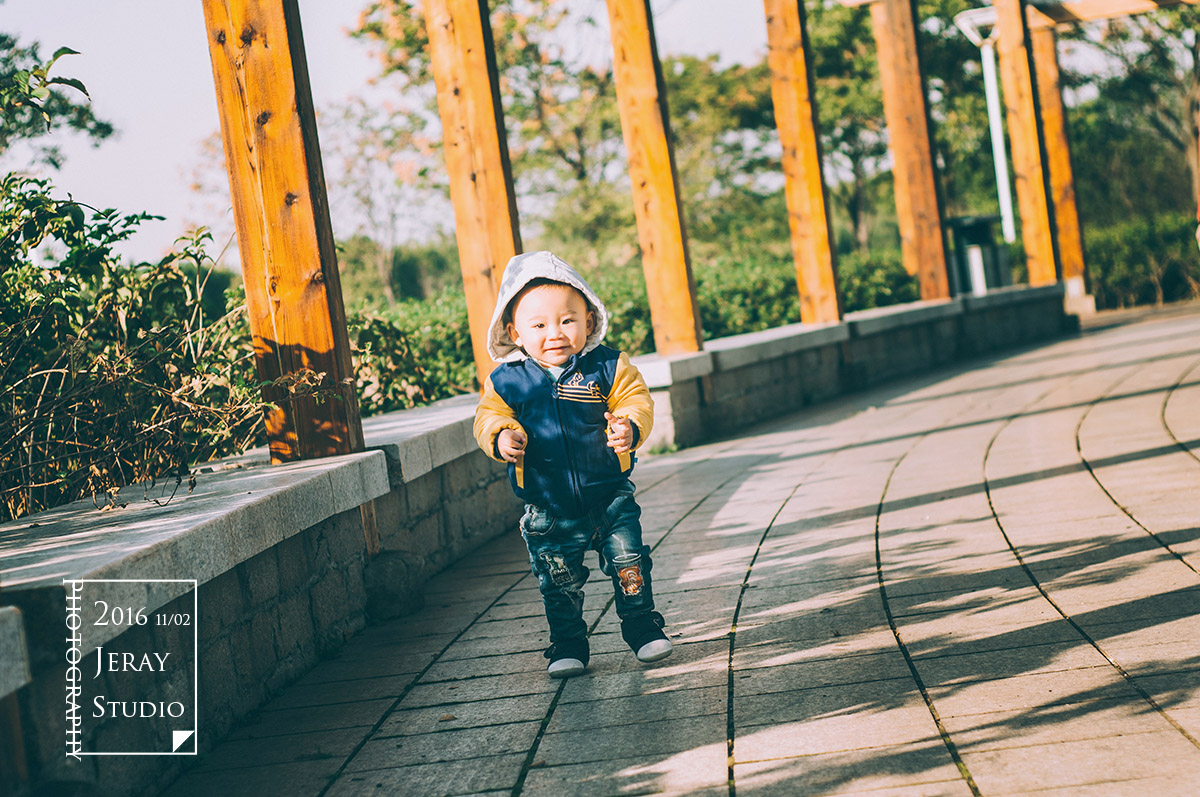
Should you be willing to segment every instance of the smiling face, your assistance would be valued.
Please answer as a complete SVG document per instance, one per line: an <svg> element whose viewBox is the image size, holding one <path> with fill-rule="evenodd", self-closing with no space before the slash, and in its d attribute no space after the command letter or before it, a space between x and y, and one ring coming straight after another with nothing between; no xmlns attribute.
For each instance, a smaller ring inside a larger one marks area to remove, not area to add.
<svg viewBox="0 0 1200 797"><path fill-rule="evenodd" d="M572 287L564 284L542 284L524 291L516 298L511 321L506 327L509 337L530 356L545 365L562 366L574 355L582 351L588 337L594 329L595 319L581 293Z"/></svg>

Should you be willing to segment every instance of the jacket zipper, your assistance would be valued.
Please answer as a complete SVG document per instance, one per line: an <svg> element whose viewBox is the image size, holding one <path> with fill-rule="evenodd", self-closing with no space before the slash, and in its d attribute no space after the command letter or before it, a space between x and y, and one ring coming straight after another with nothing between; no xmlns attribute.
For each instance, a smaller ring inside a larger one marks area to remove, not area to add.
<svg viewBox="0 0 1200 797"><path fill-rule="evenodd" d="M581 510L583 506L581 490L578 483L578 477L571 449L570 440L563 423L561 411L561 401L556 392L553 397L557 424L564 444L564 449L567 456L570 481L576 504L576 511ZM560 376L556 384L571 370L569 366Z"/></svg>

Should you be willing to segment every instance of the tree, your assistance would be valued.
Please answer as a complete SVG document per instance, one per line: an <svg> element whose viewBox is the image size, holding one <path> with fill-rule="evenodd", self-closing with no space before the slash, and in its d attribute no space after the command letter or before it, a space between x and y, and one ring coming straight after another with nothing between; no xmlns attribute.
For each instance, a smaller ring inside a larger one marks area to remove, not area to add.
<svg viewBox="0 0 1200 797"><path fill-rule="evenodd" d="M1197 120L1200 104L1200 10L1186 6L1080 26L1071 36L1075 44L1093 57L1075 60L1076 66L1064 69L1064 82L1077 96L1090 97L1070 113L1073 150L1079 172L1103 174L1105 161L1124 177L1107 180L1108 189L1124 195L1116 201L1144 208L1160 207L1165 185L1172 188L1168 194L1181 204L1194 205L1199 188ZM1186 199L1173 191L1180 171L1161 161L1187 162L1191 194ZM1097 197L1081 192L1086 202ZM1129 158L1116 158L1116 152L1124 152ZM1091 129L1077 135L1076 127ZM1150 171L1134 167L1136 162Z"/></svg>
<svg viewBox="0 0 1200 797"><path fill-rule="evenodd" d="M113 133L113 125L96 117L88 103L78 102L70 95L75 92L87 97L86 87L77 79L58 76L52 77L48 74L61 57L79 53L69 48L60 48L45 64L41 60L37 42L23 48L12 35L0 34L0 155L7 153L17 142L27 142L33 151L32 161L43 163L54 169L61 168L63 156L58 146L45 142L33 143L48 135L55 126L63 126L88 136L96 146Z"/></svg>
<svg viewBox="0 0 1200 797"><path fill-rule="evenodd" d="M353 98L323 116L326 122L325 150L331 163L330 204L344 235L352 230L351 238L369 239L375 245L367 250L359 246L356 254L370 256L380 293L388 305L394 305L399 296L420 298L413 285L401 285L393 281L393 252L402 241L427 240L445 235L451 212L445 193L444 170L437 168L439 156L423 127L413 125L413 116L390 105L376 107L362 98Z"/></svg>
<svg viewBox="0 0 1200 797"><path fill-rule="evenodd" d="M998 211L985 93L979 49L953 24L954 16L976 5L966 0L923 0L918 9L922 23L919 31L922 65L926 78L934 136L934 154L940 174L946 216L975 215Z"/></svg>
<svg viewBox="0 0 1200 797"><path fill-rule="evenodd" d="M866 6L846 7L839 4L807 3L809 37L816 84L821 135L828 166L827 182L832 199L845 210L855 248L864 250L868 247L872 219L881 197L878 176L885 168L887 140L879 75L869 11Z"/></svg>

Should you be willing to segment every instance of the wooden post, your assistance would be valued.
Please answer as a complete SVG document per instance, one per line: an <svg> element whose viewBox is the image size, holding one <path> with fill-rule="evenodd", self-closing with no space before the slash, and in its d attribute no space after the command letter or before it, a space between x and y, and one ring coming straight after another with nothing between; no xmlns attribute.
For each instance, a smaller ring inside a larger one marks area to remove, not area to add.
<svg viewBox="0 0 1200 797"><path fill-rule="evenodd" d="M487 334L503 270L509 259L521 251L519 224L502 111L487 0L426 0L424 8L440 118L443 126L444 149L456 222L456 235L477 372L481 383L495 365L486 350Z"/></svg>
<svg viewBox="0 0 1200 797"><path fill-rule="evenodd" d="M266 400L285 402L266 417L273 463L363 450L363 443L345 317L302 38L297 0L202 0L204 9L249 314L259 378L267 382L315 371L333 395L319 404L310 397L287 402L288 389L278 387L263 389Z"/></svg>
<svg viewBox="0 0 1200 797"><path fill-rule="evenodd" d="M880 71L884 108L891 144L897 213L901 238L902 256L906 270L918 277L922 299L948 298L950 294L944 233L942 227L941 209L932 153L932 138L916 34L915 7L912 0L878 0L870 5Z"/></svg>
<svg viewBox="0 0 1200 797"><path fill-rule="evenodd" d="M702 340L694 279L691 270L671 138L665 88L657 53L649 0L607 0L614 56L613 62L620 117L628 159L641 252L657 352L662 355L699 351Z"/></svg>
<svg viewBox="0 0 1200 797"><path fill-rule="evenodd" d="M827 197L823 176L815 97L803 0L765 0L768 35L768 62L771 72L773 105L782 148L782 162L793 254L796 266L802 323L836 322L841 319L842 311L838 291L832 230L827 210Z"/></svg>
<svg viewBox="0 0 1200 797"><path fill-rule="evenodd" d="M1022 225L1022 234L1030 285L1054 284L1058 278L1051 208L1038 115L1038 98L1028 45L1028 31L1023 0L995 0L997 47L1010 141L1018 204Z"/></svg>
<svg viewBox="0 0 1200 797"><path fill-rule="evenodd" d="M1085 266L1065 114L1061 93L1055 31L1051 27L1030 28L1031 48L1038 92L1044 141L1046 147L1058 250L1063 280L1067 288L1068 299L1083 298L1086 294L1084 282Z"/></svg>

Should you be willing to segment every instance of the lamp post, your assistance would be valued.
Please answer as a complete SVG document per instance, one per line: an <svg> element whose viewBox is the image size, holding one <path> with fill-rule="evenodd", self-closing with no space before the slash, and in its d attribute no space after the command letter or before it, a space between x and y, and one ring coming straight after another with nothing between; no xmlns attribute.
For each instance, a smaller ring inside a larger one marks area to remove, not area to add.
<svg viewBox="0 0 1200 797"><path fill-rule="evenodd" d="M1002 232L1005 242L1012 243L1016 238L1012 194L1002 121L1002 111L996 72L996 61L994 44L996 14L993 7L988 6L963 11L954 17L955 24L970 41L980 48L986 99L1001 219ZM985 27L990 29L987 37L983 36L980 29Z"/></svg>

